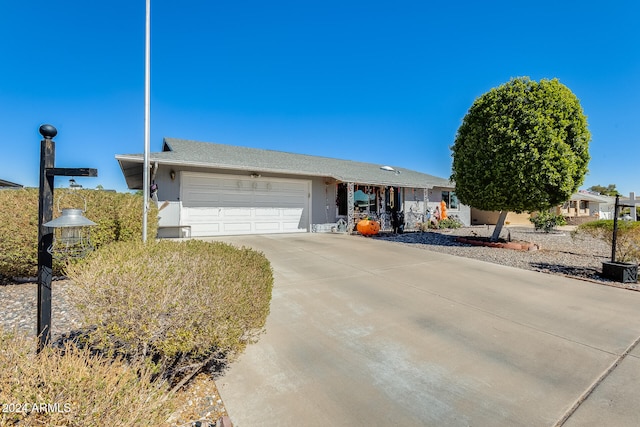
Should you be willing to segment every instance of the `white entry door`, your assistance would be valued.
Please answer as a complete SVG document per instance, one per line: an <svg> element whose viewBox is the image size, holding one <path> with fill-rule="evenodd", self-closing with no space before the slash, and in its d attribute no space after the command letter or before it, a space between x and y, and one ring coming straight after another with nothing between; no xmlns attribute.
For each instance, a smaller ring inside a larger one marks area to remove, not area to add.
<svg viewBox="0 0 640 427"><path fill-rule="evenodd" d="M224 235L305 232L309 230L311 201L311 181L273 178L251 178L251 176L181 172L181 198L182 204L181 225L190 225L193 237Z"/></svg>

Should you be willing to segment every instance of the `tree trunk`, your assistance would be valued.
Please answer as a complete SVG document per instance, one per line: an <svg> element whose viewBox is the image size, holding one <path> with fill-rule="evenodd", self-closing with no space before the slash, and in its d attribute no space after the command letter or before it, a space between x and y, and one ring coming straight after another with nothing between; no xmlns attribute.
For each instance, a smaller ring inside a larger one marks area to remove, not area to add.
<svg viewBox="0 0 640 427"><path fill-rule="evenodd" d="M491 239L492 242L497 242L501 233L508 211L501 211L492 236Z"/></svg>

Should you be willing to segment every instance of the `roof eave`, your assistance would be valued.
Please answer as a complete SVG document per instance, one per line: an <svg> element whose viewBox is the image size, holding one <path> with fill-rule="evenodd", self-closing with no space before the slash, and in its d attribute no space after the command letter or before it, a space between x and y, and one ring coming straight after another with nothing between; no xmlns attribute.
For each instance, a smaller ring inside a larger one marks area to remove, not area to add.
<svg viewBox="0 0 640 427"><path fill-rule="evenodd" d="M435 187L447 187L454 188L456 185L450 182L446 183L433 182L429 183L422 183L413 181L391 180L373 180L359 179L337 174L329 173L322 173L310 174L307 172L299 172L288 169L269 168L261 167L254 167L239 165L215 164L216 163L165 159L153 157L153 153L151 153L150 163L155 163L162 165L216 169L230 171L244 171L254 173L263 173L282 174L300 176L312 176L329 177L341 182L352 182L365 185L388 186L392 186L410 188L424 188L431 189ZM144 160L142 155L115 155L121 167L129 188L136 189L129 186L130 181L125 172L123 162L135 163L142 164ZM132 185L138 186L137 182Z"/></svg>

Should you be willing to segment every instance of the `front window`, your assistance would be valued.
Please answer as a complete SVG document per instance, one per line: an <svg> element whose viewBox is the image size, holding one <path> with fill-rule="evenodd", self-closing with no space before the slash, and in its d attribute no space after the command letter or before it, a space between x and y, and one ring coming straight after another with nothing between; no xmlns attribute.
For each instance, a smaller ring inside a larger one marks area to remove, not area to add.
<svg viewBox="0 0 640 427"><path fill-rule="evenodd" d="M443 191L442 194L442 200L445 202L447 209L452 210L458 210L459 208L459 202L456 195L455 196L455 192L449 191Z"/></svg>
<svg viewBox="0 0 640 427"><path fill-rule="evenodd" d="M375 189L371 187L364 187L366 188L359 187L354 193L354 202L356 210L362 212L377 213L376 193Z"/></svg>

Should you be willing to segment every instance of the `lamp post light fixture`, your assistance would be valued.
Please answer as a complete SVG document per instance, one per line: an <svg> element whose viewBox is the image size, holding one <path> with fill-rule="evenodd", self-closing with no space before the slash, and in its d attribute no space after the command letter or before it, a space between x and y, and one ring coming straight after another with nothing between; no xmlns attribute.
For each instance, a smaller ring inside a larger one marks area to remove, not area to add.
<svg viewBox="0 0 640 427"><path fill-rule="evenodd" d="M51 287L53 264L53 258L50 249L53 245L54 237L51 226L53 213L54 176L78 176L97 177L97 169L85 168L55 168L55 143L53 139L58 133L54 126L46 124L39 127L39 132L44 137L41 141L40 160L38 234L38 286L37 319L38 353L49 343L51 336Z"/></svg>
<svg viewBox="0 0 640 427"><path fill-rule="evenodd" d="M96 223L84 217L82 209L67 208L62 210L61 216L42 225L55 229L52 244L48 249L53 257L68 258L77 258L82 257L93 248L90 241L90 237L88 227L97 225Z"/></svg>

